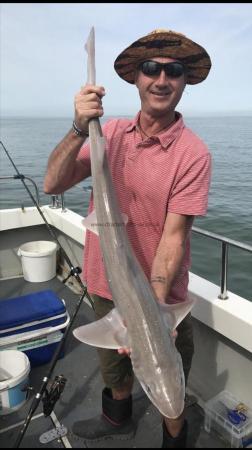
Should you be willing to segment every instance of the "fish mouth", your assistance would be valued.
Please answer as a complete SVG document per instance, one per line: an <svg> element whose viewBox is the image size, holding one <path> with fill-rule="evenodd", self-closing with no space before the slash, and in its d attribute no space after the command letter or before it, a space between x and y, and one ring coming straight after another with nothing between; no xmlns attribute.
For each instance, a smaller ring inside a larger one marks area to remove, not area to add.
<svg viewBox="0 0 252 450"><path fill-rule="evenodd" d="M184 409L184 402L183 400L178 398L177 400L173 399L160 400L154 393L155 389L155 385L152 383L147 384L142 382L141 383L142 387L147 395L151 401L157 408L161 413L163 416L172 419L177 419L182 413Z"/></svg>

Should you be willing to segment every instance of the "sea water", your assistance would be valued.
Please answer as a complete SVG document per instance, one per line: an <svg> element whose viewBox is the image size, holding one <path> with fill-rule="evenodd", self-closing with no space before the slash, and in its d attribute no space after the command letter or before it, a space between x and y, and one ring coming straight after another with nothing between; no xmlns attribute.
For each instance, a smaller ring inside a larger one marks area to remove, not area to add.
<svg viewBox="0 0 252 450"><path fill-rule="evenodd" d="M203 229L252 245L252 117L221 117L185 117L185 122L208 146L213 158L213 167L212 180L209 197L208 213L206 217L195 218L194 225ZM43 180L50 153L71 127L72 120L64 118L6 118L1 120L1 139L11 155L18 169L21 173L34 179L38 185L42 204L51 203L51 198L43 193ZM192 271L197 274L217 284L220 284L221 252L221 242L193 234L192 243ZM229 252L228 281L228 289L252 301L252 254L235 248L230 247ZM0 180L0 209L33 205L20 180ZM82 215L86 215L92 184L92 178L90 177L65 193L66 207ZM14 175L15 172L4 152L0 149L0 176Z"/></svg>

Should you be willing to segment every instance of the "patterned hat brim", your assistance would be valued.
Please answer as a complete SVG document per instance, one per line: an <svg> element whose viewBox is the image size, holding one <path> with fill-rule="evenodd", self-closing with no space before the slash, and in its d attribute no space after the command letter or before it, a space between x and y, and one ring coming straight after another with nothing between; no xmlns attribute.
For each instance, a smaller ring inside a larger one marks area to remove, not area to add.
<svg viewBox="0 0 252 450"><path fill-rule="evenodd" d="M134 84L135 80L136 69L141 62L156 57L169 57L181 61L187 68L187 73L186 84L196 84L201 82L206 79L211 67L211 60L205 49L182 34L170 31L154 32L139 39L133 43L122 52L119 55L116 59L114 65L115 70L120 77L129 83Z"/></svg>

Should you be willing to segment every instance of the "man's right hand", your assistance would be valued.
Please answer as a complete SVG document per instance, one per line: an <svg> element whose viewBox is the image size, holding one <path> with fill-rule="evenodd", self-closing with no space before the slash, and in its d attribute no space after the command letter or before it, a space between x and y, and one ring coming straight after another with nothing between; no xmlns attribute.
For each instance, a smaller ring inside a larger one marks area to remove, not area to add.
<svg viewBox="0 0 252 450"><path fill-rule="evenodd" d="M105 90L104 87L87 84L81 88L80 92L75 96L74 107L75 105L75 123L77 127L83 131L88 133L88 124L89 120L93 118L103 116L102 98L105 94Z"/></svg>

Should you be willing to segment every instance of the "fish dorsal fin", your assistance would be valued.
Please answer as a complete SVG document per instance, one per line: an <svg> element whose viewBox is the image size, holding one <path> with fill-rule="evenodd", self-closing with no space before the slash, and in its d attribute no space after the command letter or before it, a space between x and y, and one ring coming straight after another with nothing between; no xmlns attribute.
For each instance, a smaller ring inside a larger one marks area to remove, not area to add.
<svg viewBox="0 0 252 450"><path fill-rule="evenodd" d="M96 347L112 349L117 349L128 346L127 329L124 324L122 319L117 309L113 308L106 316L99 320L75 329L73 333L76 338L82 342Z"/></svg>
<svg viewBox="0 0 252 450"><path fill-rule="evenodd" d="M175 330L180 323L187 315L191 310L195 303L195 301L190 299L189 299L184 302L182 302L174 304L159 304L160 312L164 319L166 324L170 329Z"/></svg>
<svg viewBox="0 0 252 450"><path fill-rule="evenodd" d="M99 227L97 223L97 218L95 208L89 215L82 220L82 224L86 227L85 228L94 233L97 235L99 235ZM128 221L128 217L125 213L121 213L124 224L127 225Z"/></svg>

